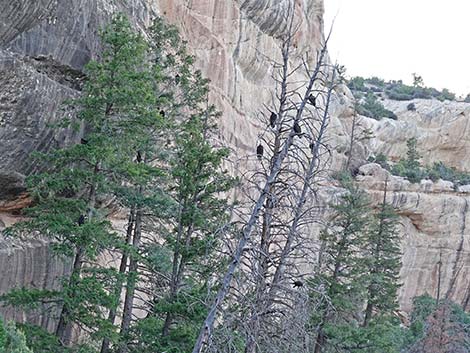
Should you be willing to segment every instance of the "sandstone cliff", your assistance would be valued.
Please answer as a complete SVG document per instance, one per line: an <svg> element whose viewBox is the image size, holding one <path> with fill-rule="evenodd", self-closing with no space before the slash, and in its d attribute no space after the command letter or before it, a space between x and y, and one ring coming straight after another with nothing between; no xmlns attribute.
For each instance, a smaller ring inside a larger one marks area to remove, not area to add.
<svg viewBox="0 0 470 353"><path fill-rule="evenodd" d="M52 132L47 125L65 114L60 104L64 98L79 94L84 64L99 55L98 29L117 11L128 13L137 27L144 28L154 15L162 15L179 27L197 58L197 65L211 81L211 99L223 113L220 136L233 148L235 165L246 163L246 156L253 156L260 125L254 117L264 103L270 104L273 82L271 78L273 61L279 58L279 37L285 29L282 15L286 8L286 0L228 0L224 1L146 0L119 1L105 0L17 0L13 2L0 0L1 8L6 9L0 15L0 228L15 221L15 212L29 202L22 183L24 176L36 170L37 166L31 164L28 155L35 150L45 151L52 146L78 141L79 136L70 131ZM398 178L393 183L390 199L401 214L404 254L402 276L404 284L401 293L401 307L408 311L412 296L425 292L436 293L437 263L442 254L443 293L452 285L452 297L465 304L468 300L467 271L469 238L466 224L468 197L464 192L457 193L445 183L412 185ZM361 125L371 128L376 137L365 143L357 143L354 147L355 162L358 166L369 154L383 152L395 160L405 154L406 139L416 135L425 162L441 160L458 168L467 169L470 162L464 159L469 145L466 137L470 106L462 103L423 100L416 102L417 112L407 112L405 102L386 101L386 106L397 113L398 121L385 119L380 121L360 117ZM0 252L0 262L11 264L8 276L0 275L0 293L16 284L48 286L66 270L66 266L57 262L45 248L43 243L16 245L3 241L5 251ZM333 168L339 169L347 159L353 110L352 94L344 87L338 90L333 105L329 140L334 153ZM296 17L301 25L294 43L299 53L319 49L323 33L323 0L296 0ZM363 169L358 179L375 199L379 200L384 172L375 168ZM34 276L26 275L23 269L35 268Z"/></svg>

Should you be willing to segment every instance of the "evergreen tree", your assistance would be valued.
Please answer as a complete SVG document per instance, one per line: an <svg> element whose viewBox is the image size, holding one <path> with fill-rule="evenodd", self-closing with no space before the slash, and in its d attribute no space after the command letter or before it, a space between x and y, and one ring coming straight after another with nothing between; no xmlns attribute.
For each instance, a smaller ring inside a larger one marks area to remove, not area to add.
<svg viewBox="0 0 470 353"><path fill-rule="evenodd" d="M0 352L7 353L34 353L27 345L25 335L21 331L16 328L14 323L11 322L6 324L0 319Z"/></svg>
<svg viewBox="0 0 470 353"><path fill-rule="evenodd" d="M34 306L34 302L50 300L62 301L62 308L58 317L58 325L55 333L61 345L69 345L72 338L72 323L91 333L91 338L97 340L113 335L112 322L105 316L106 308L114 309L120 295L113 287L119 275L114 268L102 265L102 257L105 251L115 251L127 246L111 228L105 209L100 207L100 201L108 199L128 180L129 174L138 179L156 172L154 168L149 168L133 162L138 150L150 139L140 139L145 132L160 127L161 116L153 88L153 73L148 65L148 53L149 47L141 36L131 29L129 22L123 16L117 16L104 31L102 36L104 51L100 62L91 62L87 67L88 78L81 97L71 102L77 113L78 120L64 119L62 126L84 125L87 133L81 144L54 150L40 157L46 162L47 171L30 177L28 181L29 189L35 200L34 206L27 210L28 220L11 229L10 233L40 234L49 238L58 255L72 258L72 271L69 277L64 279L62 290L54 292L19 289L3 297L8 303L26 305L28 301Z"/></svg>
<svg viewBox="0 0 470 353"><path fill-rule="evenodd" d="M407 158L405 162L406 167L411 170L419 170L420 166L421 166L419 161L421 157L417 150L417 139L415 138L411 138L407 140Z"/></svg>
<svg viewBox="0 0 470 353"><path fill-rule="evenodd" d="M411 314L411 321L406 335L407 341L403 346L403 351L411 353L434 352L444 353L449 352L467 352L470 348L470 315L464 311L461 306L446 300L437 303L436 299L426 294L413 298L413 310Z"/></svg>
<svg viewBox="0 0 470 353"><path fill-rule="evenodd" d="M361 248L362 234L370 221L368 213L369 202L364 192L352 184L351 180L347 180L342 182L346 190L339 203L332 206L334 213L327 227L321 232L320 239L322 243L319 258L319 264L315 276L310 283L312 301L318 303L318 310L313 314L311 323L315 330L315 353L326 352L330 351L328 347L332 347L343 344L351 321L357 316L363 298L363 289L360 284L363 273L361 257Z"/></svg>
<svg viewBox="0 0 470 353"><path fill-rule="evenodd" d="M221 196L233 187L235 180L223 171L222 164L228 155L228 149L217 147L213 141L216 136L216 123L219 115L212 106L207 106L208 81L192 68L193 58L187 54L185 45L174 28L157 20L153 26L151 42L161 67L160 72L178 82L172 91L165 92L165 96L173 96L169 110L179 117L173 123L172 128L175 138L169 142L172 150L166 158L168 174L165 191L174 202L172 211L157 217L159 226L155 230L164 243L152 242L143 246L142 265L153 279L144 285L152 300L148 310L147 318L136 322L126 345L131 351L140 352L164 351L171 352L187 351L191 348L205 314L205 304L214 269L221 260L215 256L221 234L228 219L228 203ZM167 278L167 286L162 286L160 278Z"/></svg>
<svg viewBox="0 0 470 353"><path fill-rule="evenodd" d="M390 317L397 308L397 292L399 288L399 273L401 265L400 242L397 227L398 221L398 217L392 206L386 202L388 180L385 181L383 199L379 211L373 215L373 219L368 230L365 234L364 244L365 250L363 254L365 270L365 276L362 278L366 287L366 306L364 317L363 326L368 327L375 311L375 316L381 316Z"/></svg>
<svg viewBox="0 0 470 353"><path fill-rule="evenodd" d="M322 241L317 272L310 283L312 305L321 309L312 315L311 324L316 336L315 352L343 352L356 351L372 353L377 351L393 353L397 352L402 344L401 333L398 320L393 317L393 312L397 306L398 273L400 266L399 240L396 228L397 217L392 208L386 202L386 191L378 212L372 213L370 209L370 203L364 192L354 185L350 179L346 178L341 181L346 191L338 204L333 206L334 214L327 228L321 233L320 240Z"/></svg>

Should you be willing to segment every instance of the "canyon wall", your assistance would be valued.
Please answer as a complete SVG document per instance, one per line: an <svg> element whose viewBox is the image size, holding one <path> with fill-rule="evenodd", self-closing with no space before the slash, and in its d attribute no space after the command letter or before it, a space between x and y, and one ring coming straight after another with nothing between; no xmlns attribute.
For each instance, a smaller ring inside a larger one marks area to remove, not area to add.
<svg viewBox="0 0 470 353"><path fill-rule="evenodd" d="M286 30L285 15L288 3L295 3L295 15L299 28L294 41L296 53L315 53L320 47L323 37L323 0L139 0L125 1L103 0L0 0L2 11L0 18L0 229L15 221L19 210L29 202L23 183L24 177L38 169L28 157L33 150L45 151L52 147L78 141L81 133L64 130L54 133L48 126L66 113L61 104L64 98L79 94L83 67L90 59L99 57L100 47L98 31L115 12L124 12L131 18L135 26L143 30L155 15L161 15L178 26L196 58L196 65L211 82L211 99L222 112L220 137L233 149L233 169L237 170L254 158L260 125L255 116L272 104L273 80L273 62L280 59L280 38ZM402 309L409 310L412 296L426 292L436 295L438 260L442 259L442 291L465 305L468 300L467 273L469 236L466 224L469 197L462 190L458 192L444 182L413 185L405 180L398 179L391 183L390 199L401 215L401 233L403 237L403 287L400 293ZM407 102L385 101L386 106L398 114L397 122L387 119L376 121L360 116L360 124L373 130L374 138L354 144L357 165L370 154L382 152L396 160L405 154L407 139L416 135L425 163L440 160L462 169L469 169L467 131L470 112L470 106L463 103L416 100L417 112L406 111ZM4 251L0 252L0 263L10 263L8 274L0 276L0 294L15 285L52 286L53 280L67 271L67 266L59 263L40 241L19 246L2 239ZM332 106L329 139L333 155L333 168L339 169L347 158L353 114L353 97L346 87L340 87L336 92ZM358 178L374 200L379 200L385 171L370 166L361 169ZM33 276L25 275L26 268L35 268Z"/></svg>

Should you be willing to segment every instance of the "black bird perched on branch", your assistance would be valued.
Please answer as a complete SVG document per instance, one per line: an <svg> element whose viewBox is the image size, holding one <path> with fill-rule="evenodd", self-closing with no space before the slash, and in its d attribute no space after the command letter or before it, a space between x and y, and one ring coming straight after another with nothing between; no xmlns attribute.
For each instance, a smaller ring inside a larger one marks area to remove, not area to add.
<svg viewBox="0 0 470 353"><path fill-rule="evenodd" d="M303 285L304 285L302 281L298 280L297 280L292 283L294 288L303 287Z"/></svg>
<svg viewBox="0 0 470 353"><path fill-rule="evenodd" d="M80 215L77 222L79 226L83 225L85 222L85 217L82 213L82 215Z"/></svg>
<svg viewBox="0 0 470 353"><path fill-rule="evenodd" d="M299 126L298 122L295 122L293 128L294 128L294 132L301 137L302 130L301 129L300 124Z"/></svg>
<svg viewBox="0 0 470 353"><path fill-rule="evenodd" d="M311 142L310 142L309 146L310 150L312 150L313 151L315 144L313 141Z"/></svg>
<svg viewBox="0 0 470 353"><path fill-rule="evenodd" d="M142 156L140 151L137 151L137 155L136 159L138 163L142 162Z"/></svg>
<svg viewBox="0 0 470 353"><path fill-rule="evenodd" d="M310 94L308 98L309 101L311 105L314 105L312 106L316 107L316 97L311 94Z"/></svg>
<svg viewBox="0 0 470 353"><path fill-rule="evenodd" d="M83 146L84 145L88 144L88 140L84 139L86 138L81 138L80 142Z"/></svg>
<svg viewBox="0 0 470 353"><path fill-rule="evenodd" d="M271 112L270 119L270 125L273 129L275 126L277 118L277 114L273 112Z"/></svg>
<svg viewBox="0 0 470 353"><path fill-rule="evenodd" d="M260 143L257 147L256 151L257 155L257 157L260 161L261 160L264 152L264 149L262 145Z"/></svg>
<svg viewBox="0 0 470 353"><path fill-rule="evenodd" d="M181 75L177 74L175 76L175 82L177 85L180 81L180 76Z"/></svg>

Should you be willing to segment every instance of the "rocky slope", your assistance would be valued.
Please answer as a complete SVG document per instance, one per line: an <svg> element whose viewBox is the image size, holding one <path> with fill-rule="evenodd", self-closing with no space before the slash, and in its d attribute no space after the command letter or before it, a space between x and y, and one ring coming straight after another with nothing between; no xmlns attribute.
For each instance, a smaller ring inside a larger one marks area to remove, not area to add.
<svg viewBox="0 0 470 353"><path fill-rule="evenodd" d="M22 183L25 176L38 168L27 159L32 150L46 150L52 146L77 141L80 136L68 131L54 133L47 127L64 113L60 104L63 98L79 94L83 66L89 59L99 56L98 29L117 11L126 12L138 28L144 28L156 14L162 15L179 27L197 58L197 65L211 81L211 99L223 113L220 136L234 149L234 170L252 159L260 126L255 118L264 103L269 104L272 90L272 61L279 58L279 37L285 29L286 0L228 0L224 1L148 0L117 1L109 0L18 0L14 2L0 0L1 8L7 9L0 16L0 228L15 221L15 213L29 202ZM449 184L424 182L417 186L397 178L391 185L390 199L401 214L404 256L403 261L401 303L403 309L408 310L412 296L425 292L436 293L437 265L441 253L443 282L441 292L454 288L449 294L460 302L468 302L467 272L469 237L466 222L468 198L466 193L453 191ZM355 165L364 160L369 154L383 152L395 160L404 154L408 137L416 136L425 162L440 160L465 170L470 167L465 157L469 145L466 134L470 111L470 107L464 104L423 100L416 102L417 112L407 112L406 102L385 101L386 106L398 115L398 121L386 119L379 121L361 117L359 122L373 131L375 138L354 145ZM53 279L65 272L67 267L53 259L42 243L16 245L3 241L5 251L0 252L0 263L10 263L8 276L0 275L0 293L15 284L53 286ZM338 169L347 158L353 110L351 93L344 87L338 89L332 109L329 139L334 153L333 167ZM296 17L301 25L294 42L298 52L314 51L319 48L322 37L323 0L292 0L296 5ZM375 199L379 200L385 172L376 166L362 167L358 179ZM34 276L26 275L24 269L35 268Z"/></svg>

